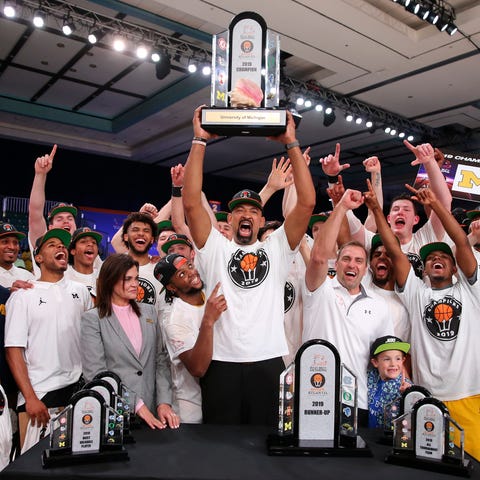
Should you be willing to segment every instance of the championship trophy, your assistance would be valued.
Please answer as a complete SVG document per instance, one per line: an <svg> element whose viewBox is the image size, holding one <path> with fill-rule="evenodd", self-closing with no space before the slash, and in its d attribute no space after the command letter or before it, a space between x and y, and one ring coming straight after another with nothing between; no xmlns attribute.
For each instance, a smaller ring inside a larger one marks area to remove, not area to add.
<svg viewBox="0 0 480 480"><path fill-rule="evenodd" d="M50 448L44 451L42 457L42 464L44 468L79 463L87 463L120 460L129 460L128 454L123 446L123 416L113 409L106 400L110 398L113 391L109 383L105 382L95 390L84 389L71 396L70 404L57 416L50 420L51 431L50 440Z"/></svg>
<svg viewBox="0 0 480 480"><path fill-rule="evenodd" d="M371 452L362 438L357 435L357 380L354 374L342 363L335 347L326 340L309 340L301 346L296 355L295 360L280 376L279 420L278 433L268 437L267 442L269 455L289 455L372 456Z"/></svg>
<svg viewBox="0 0 480 480"><path fill-rule="evenodd" d="M447 407L438 399L431 397L426 397L417 401L410 410L394 420L393 449L392 453L386 457L386 462L390 463L463 476L470 476L473 466L471 461L464 457L464 431L449 415Z"/></svg>
<svg viewBox="0 0 480 480"><path fill-rule="evenodd" d="M107 382L113 387L113 402L110 406L124 417L123 440L124 444L129 443L136 443L131 433L131 428L136 426L136 416L134 415L135 409L136 395L123 384L119 376L115 373L111 371L104 371L97 374L94 378L94 380L102 380Z"/></svg>
<svg viewBox="0 0 480 480"><path fill-rule="evenodd" d="M285 131L287 122L286 108L279 108L280 70L280 47L279 36L268 29L265 20L256 12L242 12L234 17L226 31L213 36L212 51L211 108L202 108L201 119L202 128L212 133L228 136L275 136ZM297 113L294 117L297 126L301 118Z"/></svg>

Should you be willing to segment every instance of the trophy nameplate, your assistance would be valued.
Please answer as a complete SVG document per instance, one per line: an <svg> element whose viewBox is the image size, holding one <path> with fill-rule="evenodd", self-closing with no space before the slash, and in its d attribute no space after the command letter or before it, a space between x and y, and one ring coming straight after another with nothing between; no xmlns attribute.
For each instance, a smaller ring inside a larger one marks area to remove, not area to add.
<svg viewBox="0 0 480 480"><path fill-rule="evenodd" d="M441 401L432 397L425 397L416 401L412 408L394 420L393 449L392 453L386 457L386 462L411 467L463 476L469 476L473 467L472 462L464 457L464 431L449 415L448 409Z"/></svg>
<svg viewBox="0 0 480 480"><path fill-rule="evenodd" d="M269 436L267 442L269 455L291 455L372 456L366 444L357 434L357 389L355 375L342 364L337 349L326 340L310 340L302 345L296 354L295 361L280 375L280 405L278 434Z"/></svg>
<svg viewBox="0 0 480 480"><path fill-rule="evenodd" d="M287 122L286 108L279 108L280 72L280 47L279 36L268 29L265 20L256 12L242 12L234 17L226 31L212 37L212 62L211 107L202 108L201 119L202 128L212 133L228 136L275 136L285 131ZM302 117L297 114L294 118L297 126Z"/></svg>

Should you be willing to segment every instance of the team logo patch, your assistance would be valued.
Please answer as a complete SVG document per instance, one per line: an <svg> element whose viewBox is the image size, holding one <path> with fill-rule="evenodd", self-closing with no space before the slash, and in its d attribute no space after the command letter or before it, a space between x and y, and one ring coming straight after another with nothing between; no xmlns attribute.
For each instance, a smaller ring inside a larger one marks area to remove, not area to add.
<svg viewBox="0 0 480 480"><path fill-rule="evenodd" d="M235 285L246 289L255 287L261 284L265 279L269 271L270 262L264 249L260 249L255 253L251 252L247 253L240 249L234 253L229 262L228 267L228 272L231 279Z"/></svg>
<svg viewBox="0 0 480 480"><path fill-rule="evenodd" d="M448 341L456 339L460 324L460 319L462 311L462 304L452 296L447 296L437 301L431 301L430 303L425 309L423 317L430 335L439 340L444 341Z"/></svg>
<svg viewBox="0 0 480 480"><path fill-rule="evenodd" d="M310 380L311 384L314 388L322 388L325 383L325 376L318 372L312 375Z"/></svg>
<svg viewBox="0 0 480 480"><path fill-rule="evenodd" d="M155 288L152 283L148 280L144 278L139 278L139 282L136 301L138 302L145 303L153 305L156 301L156 292Z"/></svg>
<svg viewBox="0 0 480 480"><path fill-rule="evenodd" d="M423 278L424 266L422 261L419 255L414 253L408 253L406 254L408 259L414 270L416 276L421 279Z"/></svg>
<svg viewBox="0 0 480 480"><path fill-rule="evenodd" d="M295 289L292 283L291 283L287 281L285 284L284 291L284 313L287 313L292 307L295 301L296 295Z"/></svg>

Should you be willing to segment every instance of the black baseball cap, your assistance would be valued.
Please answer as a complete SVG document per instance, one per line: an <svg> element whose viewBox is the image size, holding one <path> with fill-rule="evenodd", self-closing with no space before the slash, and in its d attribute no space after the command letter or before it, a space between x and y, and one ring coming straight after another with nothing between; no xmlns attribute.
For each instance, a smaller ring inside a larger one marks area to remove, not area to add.
<svg viewBox="0 0 480 480"><path fill-rule="evenodd" d="M263 211L263 207L262 202L260 195L256 192L248 189L244 189L236 193L233 197L228 204L230 211L233 211L238 205L243 204L250 204L260 208L261 211Z"/></svg>
<svg viewBox="0 0 480 480"><path fill-rule="evenodd" d="M159 260L154 269L154 275L157 280L165 287L169 284L172 277L178 269L178 267L183 265L188 262L187 258L181 255L177 254L169 254ZM178 265L174 265L177 259L182 259L176 264Z"/></svg>
<svg viewBox="0 0 480 480"><path fill-rule="evenodd" d="M410 351L410 344L401 340L400 338L393 336L383 336L375 340L371 346L370 351L370 357L372 358L382 352L392 350L397 350L401 351L406 354Z"/></svg>
<svg viewBox="0 0 480 480"><path fill-rule="evenodd" d="M424 263L429 254L435 251L441 251L450 255L455 263L455 258L453 253L449 245L444 242L433 242L425 245L421 247L419 252L421 259Z"/></svg>

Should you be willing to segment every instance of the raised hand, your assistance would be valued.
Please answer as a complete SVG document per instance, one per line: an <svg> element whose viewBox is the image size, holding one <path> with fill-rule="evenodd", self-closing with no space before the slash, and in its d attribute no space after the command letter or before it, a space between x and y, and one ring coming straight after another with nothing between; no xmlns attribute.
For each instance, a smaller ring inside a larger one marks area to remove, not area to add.
<svg viewBox="0 0 480 480"><path fill-rule="evenodd" d="M342 176L338 174L338 179L336 183L330 188L327 188L326 191L329 197L332 201L333 205L337 205L339 203L345 192L345 188L343 182Z"/></svg>
<svg viewBox="0 0 480 480"><path fill-rule="evenodd" d="M206 105L198 106L194 112L193 120L192 118L194 136L202 138L207 140L215 138L219 138L217 134L213 134L203 129L201 125L201 112L202 108L206 107Z"/></svg>
<svg viewBox="0 0 480 480"><path fill-rule="evenodd" d="M304 159L307 166L309 166L311 162L311 158L309 154L311 147L309 146L304 150L303 155L302 153Z"/></svg>
<svg viewBox="0 0 480 480"><path fill-rule="evenodd" d="M170 174L171 172L172 185L176 187L181 187L183 186L184 176L184 167L182 164L178 164L175 166L171 167L171 169Z"/></svg>
<svg viewBox="0 0 480 480"><path fill-rule="evenodd" d="M371 156L364 160L363 162L366 172L371 173L377 173L381 172L381 165L379 160L377 156Z"/></svg>
<svg viewBox="0 0 480 480"><path fill-rule="evenodd" d="M222 312L224 312L227 308L227 303L224 294L218 294L221 284L218 282L208 298L205 309L204 317L211 321L213 324L217 321Z"/></svg>
<svg viewBox="0 0 480 480"><path fill-rule="evenodd" d="M34 168L36 174L47 174L52 168L53 164L53 160L57 149L57 145L55 144L52 149L50 153L37 158L35 164Z"/></svg>
<svg viewBox="0 0 480 480"><path fill-rule="evenodd" d="M336 143L335 155L330 154L327 156L319 159L319 163L322 165L322 169L326 176L335 176L344 170L350 167L350 164L346 164L340 165L340 152L341 148L340 143Z"/></svg>
<svg viewBox="0 0 480 480"><path fill-rule="evenodd" d="M282 156L279 161L275 158L272 163L272 168L267 181L267 185L275 191L285 188L293 183L293 178L290 160Z"/></svg>
<svg viewBox="0 0 480 480"><path fill-rule="evenodd" d="M158 209L153 204L149 203L145 203L139 210L139 212L146 214L154 218L158 215Z"/></svg>
<svg viewBox="0 0 480 480"><path fill-rule="evenodd" d="M435 161L434 150L431 144L427 143L419 145L415 147L406 140L402 141L406 147L414 154L416 158L411 163L412 167L420 164L424 164L430 161Z"/></svg>
<svg viewBox="0 0 480 480"><path fill-rule="evenodd" d="M366 180L367 186L367 192L364 193L364 200L366 205L369 209L370 210L381 209L381 207L378 201L378 199L375 192L369 179Z"/></svg>
<svg viewBox="0 0 480 480"><path fill-rule="evenodd" d="M344 194L340 201L340 203L348 209L352 210L357 208L362 205L364 201L362 193L360 191L349 189L347 189Z"/></svg>
<svg viewBox="0 0 480 480"><path fill-rule="evenodd" d="M430 188L424 188L416 189L405 183L405 187L413 194L411 198L417 201L423 205L430 205L436 202L437 198L434 193Z"/></svg>

